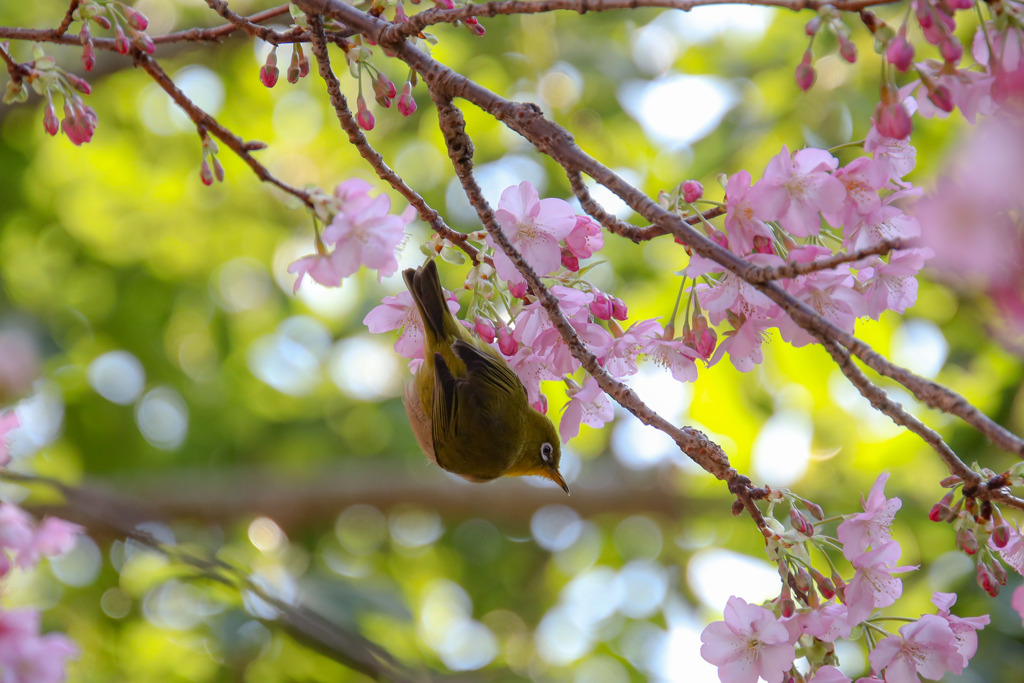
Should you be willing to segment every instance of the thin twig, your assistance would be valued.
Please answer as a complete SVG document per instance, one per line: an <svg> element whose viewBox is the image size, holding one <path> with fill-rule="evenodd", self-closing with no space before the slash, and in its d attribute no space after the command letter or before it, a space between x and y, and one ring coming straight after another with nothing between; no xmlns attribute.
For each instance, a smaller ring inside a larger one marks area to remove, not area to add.
<svg viewBox="0 0 1024 683"><path fill-rule="evenodd" d="M842 264L855 262L870 256L888 254L894 251L911 248L916 246L905 240L899 239L882 240L877 244L852 252L840 252L826 258L810 262L788 262L783 265L775 267L759 267L754 270L751 283L765 282L773 280L792 278L802 275L830 269Z"/></svg>
<svg viewBox="0 0 1024 683"><path fill-rule="evenodd" d="M737 4L734 0L531 0L527 1L507 0L466 5L450 10L432 8L416 14L407 21L387 29L385 38L389 41L415 35L428 26L440 23L453 23L471 17L490 17L502 15L547 13L558 10L566 10L580 13L647 8L677 9L687 11L702 6ZM742 4L772 7L797 11L805 9L818 11L827 4L841 11L855 12L868 7L893 3L897 0L855 0L851 1L805 0L745 0Z"/></svg>
<svg viewBox="0 0 1024 683"><path fill-rule="evenodd" d="M186 113L196 126L202 128L222 142L246 163L255 173L259 179L272 185L297 198L310 208L315 208L310 193L290 185L277 178L261 163L252 156L251 151L263 148L263 142L246 142L234 134L196 104L182 91L177 87L155 59L134 49L135 61L147 72L160 87L166 91L180 108Z"/></svg>
<svg viewBox="0 0 1024 683"><path fill-rule="evenodd" d="M437 234L462 249L475 264L480 253L469 241L466 235L449 227L439 213L429 205L422 196L406 184L404 180L386 164L381 154L371 146L348 106L339 81L332 69L324 32L323 22L320 15L309 15L312 51L317 61L319 73L325 82L331 102L340 124L347 134L350 142L370 165L381 179L388 183L416 208L421 219L430 225Z"/></svg>

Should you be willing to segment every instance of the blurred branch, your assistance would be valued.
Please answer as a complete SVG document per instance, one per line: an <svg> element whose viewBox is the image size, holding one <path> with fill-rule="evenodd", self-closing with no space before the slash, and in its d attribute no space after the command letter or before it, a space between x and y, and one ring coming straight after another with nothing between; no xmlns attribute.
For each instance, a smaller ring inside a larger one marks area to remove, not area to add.
<svg viewBox="0 0 1024 683"><path fill-rule="evenodd" d="M37 507L37 511L85 524L90 522L79 510L103 509L106 517L114 522L106 532L114 534L147 521L193 520L205 523L227 524L244 523L256 516L266 516L286 530L298 530L330 524L341 511L354 504L368 504L383 510L404 506L413 506L431 510L446 518L457 520L478 517L498 523L528 524L536 510L554 503L569 506L585 517L611 513L620 514L656 513L676 519L702 503L682 494L656 472L636 473L592 464L588 468L588 476L574 483L572 496L568 498L554 486L535 487L522 480L500 480L483 485L470 484L424 467L420 477L397 468L354 469L338 467L290 477L274 471L251 468L170 473L113 480L90 480L68 491L68 505Z"/></svg>
<svg viewBox="0 0 1024 683"><path fill-rule="evenodd" d="M0 469L0 479L15 483L31 485L40 484L56 489L67 501L63 507L34 508L26 506L30 511L54 514L83 525L93 534L99 532L133 540L154 551L199 570L203 576L226 585L240 592L250 592L274 608L277 614L273 619L262 619L271 625L280 624L295 638L349 668L375 680L402 683L428 683L432 681L461 681L464 677L443 675L432 671L411 669L400 662L386 650L354 629L332 622L305 605L286 602L251 579L247 573L215 557L203 557L172 544L163 543L151 534L136 527L144 521L153 521L155 515L144 512L150 503L141 503L93 486L72 487L50 478ZM211 491L205 495L215 498L217 494ZM474 676L474 681L487 679Z"/></svg>

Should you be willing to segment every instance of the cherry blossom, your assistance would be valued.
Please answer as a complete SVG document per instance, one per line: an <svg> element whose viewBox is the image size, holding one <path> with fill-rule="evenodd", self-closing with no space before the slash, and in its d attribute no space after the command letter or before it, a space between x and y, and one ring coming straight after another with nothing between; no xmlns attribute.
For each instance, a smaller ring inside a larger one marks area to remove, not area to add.
<svg viewBox="0 0 1024 683"><path fill-rule="evenodd" d="M84 528L79 525L71 523L55 517L46 517L35 530L30 543L19 552L17 559L18 566L23 568L35 566L41 556L51 557L60 555L70 550L73 546L78 535L84 532Z"/></svg>
<svg viewBox="0 0 1024 683"><path fill-rule="evenodd" d="M309 276L320 285L327 287L338 287L344 277L331 254L321 254L317 253L303 257L288 265L287 272L298 275L293 287L293 293L297 293L305 276Z"/></svg>
<svg viewBox="0 0 1024 683"><path fill-rule="evenodd" d="M907 139L892 138L882 135L873 124L865 140L864 150L872 154L873 159L882 163L891 179L900 179L907 175L916 165L916 150Z"/></svg>
<svg viewBox="0 0 1024 683"><path fill-rule="evenodd" d="M849 610L849 622L852 626L865 620L876 607L886 607L892 605L902 594L902 581L893 574L914 570L917 566L895 566L901 552L899 544L895 541L890 541L851 560L856 572L854 576L846 587L845 592L846 603Z"/></svg>
<svg viewBox="0 0 1024 683"><path fill-rule="evenodd" d="M875 671L885 670L885 683L920 683L918 674L933 680L941 679L946 672L961 674L963 667L962 658L957 649L956 639L946 619L936 615L923 615L919 620L902 626L899 630L900 636L889 636L878 643L869 655L870 664Z"/></svg>
<svg viewBox="0 0 1024 683"><path fill-rule="evenodd" d="M786 281L783 285L793 297L806 303L828 321L848 332L853 332L856 319L866 311L863 295L854 288L856 282L847 265L843 264L832 269L818 271ZM797 347L814 342L815 338L787 315L780 317L778 326L783 339ZM793 249L790 253L790 260L799 263L811 262L830 256L832 252L827 248L809 245Z"/></svg>
<svg viewBox="0 0 1024 683"><path fill-rule="evenodd" d="M770 240L772 236L771 228L762 220L755 215L755 210L751 202L751 175L745 170L741 170L729 177L725 188L726 214L724 225L729 237L730 248L737 254L745 255L754 250L754 236L760 236Z"/></svg>
<svg viewBox="0 0 1024 683"><path fill-rule="evenodd" d="M396 249L404 238L405 228L415 217L415 210L410 206L399 216L390 215L391 201L386 195L378 195L367 205L339 212L323 231L323 241L335 247L331 255L335 271L346 277L353 275L363 265L377 270L379 277L387 277L395 273L398 267Z"/></svg>
<svg viewBox="0 0 1024 683"><path fill-rule="evenodd" d="M581 423L594 427L600 427L612 420L614 413L612 405L608 397L599 386L594 378L588 375L582 386L570 390L570 401L565 407L559 426L560 436L563 442L575 437L579 432Z"/></svg>
<svg viewBox="0 0 1024 683"><path fill-rule="evenodd" d="M929 248L893 251L887 263L878 259L872 267L860 270L859 275L868 277L864 292L867 314L877 320L883 311L890 310L902 314L916 302L918 289L917 274L923 268L925 261L935 253Z"/></svg>
<svg viewBox="0 0 1024 683"><path fill-rule="evenodd" d="M39 629L40 622L38 612L31 610L19 610L0 614L0 666L4 673L4 683L61 683L65 678L66 659L77 658L79 651L75 643L61 633L40 634Z"/></svg>
<svg viewBox="0 0 1024 683"><path fill-rule="evenodd" d="M813 676L807 679L807 683L850 683L851 679L845 675L835 666L827 665L818 669Z"/></svg>
<svg viewBox="0 0 1024 683"><path fill-rule="evenodd" d="M977 653L978 641L977 631L982 629L990 623L990 617L986 615L963 618L950 613L950 609L957 599L957 595L953 593L934 592L932 601L938 609L937 615L947 620L956 640L956 648L962 659L962 664L965 668L972 657Z"/></svg>
<svg viewBox="0 0 1024 683"><path fill-rule="evenodd" d="M758 218L768 220L779 220L785 229L796 236L804 237L819 234L822 214L833 214L843 207L846 191L841 181L830 173L838 167L838 162L828 151L812 148L803 149L791 155L787 147L783 146L782 151L769 162L763 178L755 184L750 193L749 200Z"/></svg>
<svg viewBox="0 0 1024 683"><path fill-rule="evenodd" d="M880 474L873 485L866 500L862 497L862 505L864 512L848 516L837 528L837 537L843 545L843 555L850 561L862 555L869 545L876 547L891 541L890 528L896 512L902 507L902 501L896 497L886 499L883 489L890 475L888 470Z"/></svg>
<svg viewBox="0 0 1024 683"><path fill-rule="evenodd" d="M566 247L577 259L587 259L603 247L603 232L600 225L589 216L576 216L574 228L565 238Z"/></svg>
<svg viewBox="0 0 1024 683"><path fill-rule="evenodd" d="M524 181L518 185L507 188L502 194L495 212L495 219L511 243L538 275L543 276L555 270L561 262L561 251L558 242L571 234L577 223L577 217L570 204L560 199L551 198L539 199L537 191L531 183ZM500 278L508 282L524 282L523 278L507 255L487 236L487 242L494 250L494 264Z"/></svg>
<svg viewBox="0 0 1024 683"><path fill-rule="evenodd" d="M741 598L733 596L728 599L724 612L724 621L714 622L705 628L701 635L702 646L700 652L703 659L718 667L720 680L724 683L756 683L759 676L769 683L782 683L785 674L792 666L795 655L795 648L790 642L788 631L771 612L760 606L748 604Z"/></svg>
<svg viewBox="0 0 1024 683"><path fill-rule="evenodd" d="M394 345L395 351L402 357L412 359L424 359L424 330L421 318L409 291L404 290L396 296L385 297L380 305L371 310L364 318L363 322L372 334L399 330L399 336ZM459 304L448 295L447 304L450 312L455 313L459 310Z"/></svg>

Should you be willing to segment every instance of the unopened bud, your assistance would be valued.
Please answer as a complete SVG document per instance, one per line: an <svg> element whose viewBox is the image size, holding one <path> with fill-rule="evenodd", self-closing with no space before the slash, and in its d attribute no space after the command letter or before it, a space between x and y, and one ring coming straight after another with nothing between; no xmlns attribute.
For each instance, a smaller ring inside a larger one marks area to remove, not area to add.
<svg viewBox="0 0 1024 683"><path fill-rule="evenodd" d="M969 529L965 523L957 532L956 537L957 546L968 555L974 555L978 550L978 544L973 529Z"/></svg>
<svg viewBox="0 0 1024 683"><path fill-rule="evenodd" d="M813 86L816 76L815 70L811 64L812 56L811 50L809 48L804 54L802 60L798 65L795 72L795 79L798 86L802 91L806 92Z"/></svg>
<svg viewBox="0 0 1024 683"><path fill-rule="evenodd" d="M494 326L492 322L479 316L478 315L475 319L474 329L479 337L488 344L494 342L496 335Z"/></svg>
<svg viewBox="0 0 1024 683"><path fill-rule="evenodd" d="M936 522L942 521L948 516L953 498L953 492L951 491L944 495L942 499L933 506L930 511L928 517L931 521Z"/></svg>
<svg viewBox="0 0 1024 683"><path fill-rule="evenodd" d="M693 203L702 197L704 189L702 184L695 180L687 180L682 183L682 189L684 200L688 203Z"/></svg>

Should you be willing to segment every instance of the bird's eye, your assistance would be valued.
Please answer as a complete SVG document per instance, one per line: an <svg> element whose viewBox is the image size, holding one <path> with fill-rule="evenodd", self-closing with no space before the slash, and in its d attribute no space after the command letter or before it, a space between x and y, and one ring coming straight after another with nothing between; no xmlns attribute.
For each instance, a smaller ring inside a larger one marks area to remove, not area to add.
<svg viewBox="0 0 1024 683"><path fill-rule="evenodd" d="M553 451L553 446L548 442L544 442L541 447L541 457L545 462L549 462L551 458Z"/></svg>

